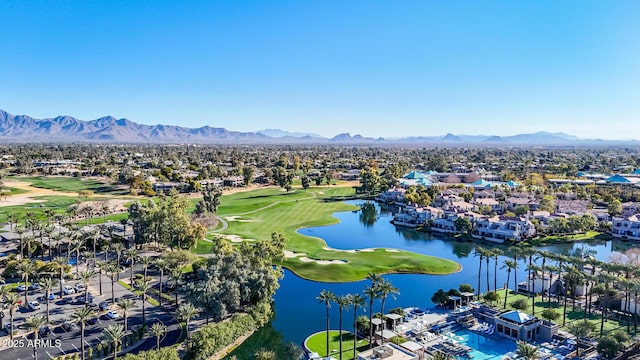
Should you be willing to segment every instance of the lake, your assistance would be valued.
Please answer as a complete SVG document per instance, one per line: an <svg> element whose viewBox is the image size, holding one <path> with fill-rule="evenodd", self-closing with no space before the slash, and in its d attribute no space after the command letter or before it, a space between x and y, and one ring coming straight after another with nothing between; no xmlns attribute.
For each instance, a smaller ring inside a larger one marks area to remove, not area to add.
<svg viewBox="0 0 640 360"><path fill-rule="evenodd" d="M301 229L300 234L324 238L329 247L340 249L355 249L373 247L396 248L450 259L461 264L462 268L460 272L448 275L395 274L383 276L401 291L396 299L389 298L385 305L385 310L397 307L434 307L430 299L433 293L440 289L458 288L459 284L466 283L476 288L479 260L472 254L478 244L453 240L406 228L396 227L390 223L393 217L392 211L373 203L364 210L340 212L333 215L341 221L334 225ZM274 297L276 315L270 326L254 335L252 339L240 348L238 354L244 352L251 353L251 348L272 348L275 342L287 342L292 341L299 344L309 335L325 328L325 307L315 299L323 289L330 290L337 295L360 292L370 282L364 281L345 283L325 283L303 280L287 270ZM566 244L557 244L539 247L553 253L568 254L579 249L593 250L597 259L606 260L613 251L623 251L637 244L625 243L618 241L591 241ZM506 270L499 270L505 256L500 256L499 260L497 282L499 289L505 283L507 275ZM352 327L353 311L343 311L343 327ZM334 306L331 310L331 328L338 328L338 309ZM526 261L520 260L518 271L518 282L525 279ZM486 291L485 261L482 262L481 291ZM490 284L493 289L493 276L494 262L490 261ZM374 305L374 312L380 312L380 305L378 301ZM352 204L363 205L364 201L348 201ZM513 288L513 272L508 286ZM363 315L369 310L357 310ZM495 245L481 244L485 247L495 247ZM504 250L507 246L497 246Z"/></svg>

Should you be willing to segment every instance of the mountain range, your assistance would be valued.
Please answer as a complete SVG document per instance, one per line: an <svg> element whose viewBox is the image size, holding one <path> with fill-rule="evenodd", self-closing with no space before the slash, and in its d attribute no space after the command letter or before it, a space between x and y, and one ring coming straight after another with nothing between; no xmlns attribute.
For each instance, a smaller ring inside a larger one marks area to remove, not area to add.
<svg viewBox="0 0 640 360"><path fill-rule="evenodd" d="M374 138L346 133L339 134L331 138L322 137L316 134L290 132L278 129L267 129L254 132L242 132L207 126L196 128L190 128L172 125L144 125L125 119L118 119L108 116L86 122L69 116L59 116L54 118L36 119L26 115L13 115L0 109L0 143L182 143L205 144L347 144L369 145L474 146L573 145L640 145L638 140L615 140L583 139L563 133L540 132L507 136L485 135L457 135L449 133L442 136L419 136L399 138Z"/></svg>

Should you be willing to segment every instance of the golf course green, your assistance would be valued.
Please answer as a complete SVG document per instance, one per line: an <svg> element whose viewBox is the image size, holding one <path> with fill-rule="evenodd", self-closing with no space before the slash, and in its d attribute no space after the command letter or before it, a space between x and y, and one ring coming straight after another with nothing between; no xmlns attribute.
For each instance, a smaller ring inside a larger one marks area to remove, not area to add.
<svg viewBox="0 0 640 360"><path fill-rule="evenodd" d="M223 222L216 232L210 233L208 237L224 235L233 242L269 239L272 232L282 233L287 239L286 256L281 265L303 278L316 281L329 282L344 282L364 279L368 273L400 273L449 274L460 270L460 265L453 261L436 257L401 250L380 248L351 250L330 249L323 239L305 236L296 232L300 228L335 224L337 220L332 213L359 209L340 200L355 196L354 189L349 187L319 187L306 190L296 189L288 193L279 189L266 189L236 193L223 196L217 215ZM198 244L197 253L210 253L212 244L205 241Z"/></svg>

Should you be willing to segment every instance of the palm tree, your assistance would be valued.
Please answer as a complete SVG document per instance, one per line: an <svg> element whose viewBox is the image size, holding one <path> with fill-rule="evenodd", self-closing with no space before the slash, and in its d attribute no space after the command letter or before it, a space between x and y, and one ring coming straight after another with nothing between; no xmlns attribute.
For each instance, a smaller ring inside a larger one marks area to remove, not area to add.
<svg viewBox="0 0 640 360"><path fill-rule="evenodd" d="M111 282L111 302L113 303L115 302L114 289L115 277L119 272L120 271L117 264L109 263L109 264L106 269L106 272L109 274Z"/></svg>
<svg viewBox="0 0 640 360"><path fill-rule="evenodd" d="M552 265L548 265L547 264L546 269L548 271L549 277L549 282L548 286L546 290L548 303L547 304L547 308L551 308L551 288L553 276L554 272L560 274L560 268L557 266ZM560 278L560 276L557 277Z"/></svg>
<svg viewBox="0 0 640 360"><path fill-rule="evenodd" d="M478 275L478 279L477 294L478 300L480 299L481 275L482 266L482 262L486 253L486 251L483 247L477 246L475 250L474 251L474 257L478 257L479 259Z"/></svg>
<svg viewBox="0 0 640 360"><path fill-rule="evenodd" d="M156 350L160 350L160 338L164 335L165 335L167 331L167 327L161 322L156 322L150 326L150 332L155 338L156 336Z"/></svg>
<svg viewBox="0 0 640 360"><path fill-rule="evenodd" d="M322 290L320 294L316 299L321 303L324 303L326 308L326 354L329 355L329 329L330 325L329 316L329 310L331 306L331 302L333 302L336 298L333 292L326 290Z"/></svg>
<svg viewBox="0 0 640 360"><path fill-rule="evenodd" d="M372 309L373 311L373 303L375 299L379 297L379 294L377 288L377 284L373 284L370 286L365 286L363 291L364 295L368 297L369 301L369 344L371 349L373 345L372 339L373 341L373 326L372 322L373 316Z"/></svg>
<svg viewBox="0 0 640 360"><path fill-rule="evenodd" d="M125 248L124 244L117 242L119 243L114 243L110 244L109 248L116 254L116 259L118 264L120 264L121 258L121 257ZM106 249L105 252L105 262L108 255L108 251ZM119 273L118 275L118 281L120 280Z"/></svg>
<svg viewBox="0 0 640 360"><path fill-rule="evenodd" d="M84 285L85 299L85 303L89 302L88 301L88 286L91 279L96 276L96 272L92 270L83 270L78 273L78 276L82 281Z"/></svg>
<svg viewBox="0 0 640 360"><path fill-rule="evenodd" d="M382 327L382 331L386 330L385 329L384 312L384 308L386 300L389 295L395 299L397 294L399 294L399 289L393 286L391 282L384 279L378 283L377 289L381 300L381 315L383 316ZM382 343L384 346L384 337L380 337L382 338Z"/></svg>
<svg viewBox="0 0 640 360"><path fill-rule="evenodd" d="M92 243L93 257L94 265L96 260L97 254L97 242L100 235L100 229L96 227L90 231L86 232L85 235L88 239L91 239Z"/></svg>
<svg viewBox="0 0 640 360"><path fill-rule="evenodd" d="M28 260L24 260L17 264L16 269L17 274L21 277L24 282L25 286L24 295L24 306L26 307L28 303L28 286L29 278L35 276L36 272L36 268L34 263Z"/></svg>
<svg viewBox="0 0 640 360"><path fill-rule="evenodd" d="M186 303L181 305L177 307L176 312L176 317L181 321L185 321L186 331L186 335L187 339L190 338L189 325L189 320L199 315L199 310L190 303Z"/></svg>
<svg viewBox="0 0 640 360"><path fill-rule="evenodd" d="M632 283L629 291L633 293L634 295L634 317L633 315L634 323L634 333L637 332L637 320L638 316L637 312L638 308L638 295L640 292L640 279L636 278L632 279Z"/></svg>
<svg viewBox="0 0 640 360"><path fill-rule="evenodd" d="M53 287L56 285L57 281L53 278L47 277L40 281L40 284L45 291L46 317L48 323L49 321L49 296Z"/></svg>
<svg viewBox="0 0 640 360"><path fill-rule="evenodd" d="M125 260L130 261L130 285L133 286L133 278L134 264L137 257L137 250L133 248L129 248L131 249L127 249L124 253L124 256Z"/></svg>
<svg viewBox="0 0 640 360"><path fill-rule="evenodd" d="M84 246L84 241L82 238L78 237L74 237L71 242L70 246L70 250L74 251L76 256L75 260L76 273L80 272L79 271L80 253Z"/></svg>
<svg viewBox="0 0 640 360"><path fill-rule="evenodd" d="M43 316L39 315L34 315L26 319L25 322L29 330L34 332L34 354L33 356L35 360L39 359L38 358L37 353L37 348L39 331L47 324L47 320Z"/></svg>
<svg viewBox="0 0 640 360"><path fill-rule="evenodd" d="M142 307L142 320L143 326L146 326L146 309L145 305L146 301L147 293L151 288L151 286L145 281L137 281L136 286L141 293Z"/></svg>
<svg viewBox="0 0 640 360"><path fill-rule="evenodd" d="M124 327L125 331L128 330L128 317L130 313L131 310L135 307L135 303L133 299L127 298L121 298L116 304L118 308L122 311L124 320Z"/></svg>
<svg viewBox="0 0 640 360"><path fill-rule="evenodd" d="M610 284L618 280L618 279L609 272L612 269L608 266L611 264L605 264L602 273L599 274L598 278L600 282L605 284L604 299L601 303L602 310L601 311L600 337L604 336L603 335L605 318L607 317L607 311L609 304L609 292Z"/></svg>
<svg viewBox="0 0 640 360"><path fill-rule="evenodd" d="M258 350L254 355L254 359L257 360L274 360L278 359L274 351L261 348L263 349Z"/></svg>
<svg viewBox="0 0 640 360"><path fill-rule="evenodd" d="M353 324L353 333L354 337L353 342L353 359L356 359L356 355L357 331L357 309L364 307L366 303L366 299L362 295L355 293L357 294L350 295L350 301L353 308L354 313Z"/></svg>
<svg viewBox="0 0 640 360"><path fill-rule="evenodd" d="M452 356L441 351L437 350L436 352L432 354L431 359L432 360L455 360Z"/></svg>
<svg viewBox="0 0 640 360"><path fill-rule="evenodd" d="M517 342L517 346L516 355L520 358L521 358L525 360L535 360L539 358L538 352L538 348L523 341L519 341Z"/></svg>
<svg viewBox="0 0 640 360"><path fill-rule="evenodd" d="M103 329L102 333L105 339L109 340L113 345L113 360L117 360L117 353L119 345L122 343L122 338L125 336L126 332L121 324L111 324Z"/></svg>
<svg viewBox="0 0 640 360"><path fill-rule="evenodd" d="M94 263L94 267L97 272L98 277L99 281L99 294L103 296L102 279L102 275L108 267L109 263L101 260L96 260Z"/></svg>
<svg viewBox="0 0 640 360"><path fill-rule="evenodd" d="M170 268L166 260L162 259L163 258L159 258L155 260L155 265L158 269L160 271L159 284L159 305L162 306L163 299L162 294L163 296L163 281L164 271Z"/></svg>
<svg viewBox="0 0 640 360"><path fill-rule="evenodd" d="M71 320L76 321L80 324L81 330L81 360L85 360L85 343L84 338L86 325L89 321L94 315L94 311L90 308L85 306L76 310L71 314Z"/></svg>
<svg viewBox="0 0 640 360"><path fill-rule="evenodd" d="M534 264L532 264L527 266L527 270L528 270L531 277L530 280L531 287L529 289L530 295L531 293L532 303L532 315L536 316L535 315L535 299L536 295L535 288L535 282L538 272L540 272L541 268Z"/></svg>
<svg viewBox="0 0 640 360"><path fill-rule="evenodd" d="M491 254L494 259L494 291L497 291L497 280L498 260L499 256L503 255L505 253L501 249L497 248L494 249L493 248ZM507 279L507 283L508 285L508 281Z"/></svg>
<svg viewBox="0 0 640 360"><path fill-rule="evenodd" d="M518 265L519 264L515 261L511 260L504 260L501 269L507 269L507 279L506 283L507 285L505 288L505 297L504 308L506 308L507 304L507 299L509 291L508 286L509 281L511 272L513 269L517 269ZM513 290L517 292L517 287Z"/></svg>
<svg viewBox="0 0 640 360"><path fill-rule="evenodd" d="M13 340L13 323L14 313L16 306L18 306L20 299L18 294L10 293L5 297L6 301L6 305L9 309L10 321L9 335L11 340Z"/></svg>
<svg viewBox="0 0 640 360"><path fill-rule="evenodd" d="M339 359L341 360L342 358L342 315L344 308L348 307L351 303L351 298L348 294L347 296L337 296L334 301L338 305L339 311Z"/></svg>
<svg viewBox="0 0 640 360"><path fill-rule="evenodd" d="M148 268L152 263L153 265L154 260L152 257L148 256L140 256L138 259L139 263L143 266L144 274L144 278L146 282L147 276Z"/></svg>
<svg viewBox="0 0 640 360"><path fill-rule="evenodd" d="M175 290L175 305L178 306L178 286L183 274L181 270L178 268L176 268L170 273L169 278L172 282L174 284Z"/></svg>

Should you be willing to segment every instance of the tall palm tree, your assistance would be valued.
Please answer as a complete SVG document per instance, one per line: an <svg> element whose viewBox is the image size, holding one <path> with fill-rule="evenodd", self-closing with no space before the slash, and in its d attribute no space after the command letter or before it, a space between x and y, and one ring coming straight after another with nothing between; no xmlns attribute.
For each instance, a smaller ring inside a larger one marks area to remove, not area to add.
<svg viewBox="0 0 640 360"><path fill-rule="evenodd" d="M111 302L114 303L115 301L114 288L115 278L116 274L118 274L120 270L117 264L110 263L107 267L106 270L110 277L111 283Z"/></svg>
<svg viewBox="0 0 640 360"><path fill-rule="evenodd" d="M338 305L339 313L339 359L341 360L342 358L342 323L342 315L344 308L348 307L351 303L350 300L351 300L350 296L337 296L334 301Z"/></svg>
<svg viewBox="0 0 640 360"><path fill-rule="evenodd" d="M520 358L521 358L525 360L534 360L539 359L538 350L538 348L523 341L519 341L517 342L517 346L516 355Z"/></svg>
<svg viewBox="0 0 640 360"><path fill-rule="evenodd" d="M366 303L366 299L362 295L355 293L357 294L350 295L350 300L353 307L354 314L353 323L353 333L354 337L353 342L353 359L356 359L356 355L357 333L357 309L364 307Z"/></svg>
<svg viewBox="0 0 640 360"><path fill-rule="evenodd" d="M529 280L531 285L529 289L529 293L531 294L532 302L532 315L536 316L535 315L535 299L536 295L535 288L535 281L537 277L537 275L540 271L541 270L540 266L533 264L527 266L527 269L531 277Z"/></svg>
<svg viewBox="0 0 640 360"><path fill-rule="evenodd" d="M92 270L83 270L78 273L78 276L84 285L84 293L85 303L89 302L88 301L88 289L89 283L92 278L96 276L96 272Z"/></svg>
<svg viewBox="0 0 640 360"><path fill-rule="evenodd" d="M124 259L130 262L130 284L132 287L134 283L133 281L134 265L136 258L137 260L138 253L137 255L137 250L133 248L129 248L131 249L127 249L124 253Z"/></svg>
<svg viewBox="0 0 640 360"><path fill-rule="evenodd" d="M386 330L385 329L384 310L385 303L388 296L390 296L395 299L397 294L399 294L399 289L393 286L391 282L385 279L383 279L378 283L377 288L381 301L381 314L383 318L382 325L382 331ZM382 338L382 343L384 346L384 337L380 337Z"/></svg>
<svg viewBox="0 0 640 360"><path fill-rule="evenodd" d="M17 273L21 278L24 282L25 286L24 295L24 306L26 307L28 304L28 283L30 278L35 277L36 272L36 268L33 262L26 260L24 260L17 264L16 269L15 267Z"/></svg>
<svg viewBox="0 0 640 360"><path fill-rule="evenodd" d="M509 292L508 285L511 273L512 270L517 268L519 264L515 261L511 260L504 260L501 269L507 269L507 282L506 280L507 285L505 289L505 297L504 306L506 309L507 303L508 294ZM517 287L513 290L517 292Z"/></svg>
<svg viewBox="0 0 640 360"><path fill-rule="evenodd" d="M47 320L43 316L39 315L34 315L26 319L25 322L29 330L34 332L34 352L33 356L35 360L39 359L38 358L37 350L38 346L37 347L38 341L39 331L47 324Z"/></svg>
<svg viewBox="0 0 640 360"><path fill-rule="evenodd" d="M127 298L121 298L116 304L118 308L122 311L124 320L124 327L125 331L128 330L128 317L130 313L131 310L135 307L135 303L133 299Z"/></svg>
<svg viewBox="0 0 640 360"><path fill-rule="evenodd" d="M81 330L81 359L85 360L85 341L84 341L86 325L91 318L95 316L93 310L90 308L85 306L76 310L71 314L71 320L76 321L80 324Z"/></svg>
<svg viewBox="0 0 640 360"><path fill-rule="evenodd" d="M104 338L113 344L113 360L117 360L117 353L119 345L121 345L123 336L125 336L126 332L121 324L111 324L103 329L102 333Z"/></svg>
<svg viewBox="0 0 640 360"><path fill-rule="evenodd" d="M185 303L177 307L176 312L176 317L181 321L185 321L186 331L186 336L188 340L190 338L189 325L189 320L199 315L199 310L190 303Z"/></svg>
<svg viewBox="0 0 640 360"><path fill-rule="evenodd" d="M166 260L161 258L159 258L155 260L155 265L158 269L160 271L159 284L159 305L162 306L163 298L163 280L164 272L169 269L169 266Z"/></svg>
<svg viewBox="0 0 640 360"><path fill-rule="evenodd" d="M49 308L49 297L51 293L52 288L56 285L57 281L50 277L48 277L41 280L40 284L45 291L45 295L46 315L47 322L49 322L50 321L49 316L50 315Z"/></svg>
<svg viewBox="0 0 640 360"><path fill-rule="evenodd" d="M118 242L116 243L111 243L109 247L116 255L116 259L119 266L121 262L121 257L123 254L124 249L125 251L125 247L123 243ZM108 255L108 251L106 249L105 252L105 261ZM120 280L120 276L118 273L118 277L117 280L119 281Z"/></svg>
<svg viewBox="0 0 640 360"><path fill-rule="evenodd" d="M94 265L97 257L97 245L98 239L101 233L99 227L97 227L85 233L85 237L89 240L91 240L92 246L93 257Z"/></svg>
<svg viewBox="0 0 640 360"><path fill-rule="evenodd" d="M6 306L7 306L9 310L10 320L9 335L11 340L13 340L13 333L14 325L13 327L14 322L13 321L15 308L19 305L20 301L20 298L18 294L10 293L5 297L6 301Z"/></svg>
<svg viewBox="0 0 640 360"><path fill-rule="evenodd" d="M156 322L150 326L150 332L156 339L156 350L160 350L160 338L165 335L167 331L167 327L161 322Z"/></svg>
<svg viewBox="0 0 640 360"><path fill-rule="evenodd" d="M98 278L99 282L99 295L103 295L102 279L102 275L106 270L108 267L109 263L101 260L96 260L94 264L94 267L97 273Z"/></svg>
<svg viewBox="0 0 640 360"><path fill-rule="evenodd" d="M322 290L320 294L316 299L321 303L324 303L326 308L326 353L328 357L329 351L329 329L330 325L329 316L329 310L331 306L331 302L333 302L336 298L334 294L329 290Z"/></svg>
<svg viewBox="0 0 640 360"><path fill-rule="evenodd" d="M364 295L369 299L369 343L371 349L373 345L373 325L372 321L373 317L373 304L375 299L379 297L378 289L377 288L377 284L373 284L370 286L366 286L363 290Z"/></svg>
<svg viewBox="0 0 640 360"><path fill-rule="evenodd" d="M573 311L575 311L575 304L576 296L575 296L577 284L581 279L581 273L576 267L571 264L564 264L565 270L565 277L567 286L565 286L562 326L564 327L566 323L568 288L570 287L571 294L573 303Z"/></svg>
<svg viewBox="0 0 640 360"><path fill-rule="evenodd" d="M498 260L499 256L503 255L504 253L505 252L498 248L493 248L491 254L494 260L494 291L497 291L497 280ZM508 282L507 280L507 284L508 286Z"/></svg>
<svg viewBox="0 0 640 360"><path fill-rule="evenodd" d="M72 239L70 246L70 250L74 252L75 252L75 261L76 273L80 272L79 271L80 253L81 251L84 247L84 241L85 240L78 236Z"/></svg>
<svg viewBox="0 0 640 360"><path fill-rule="evenodd" d="M183 274L181 270L178 268L176 268L172 270L173 271L169 274L169 278L174 285L175 289L174 291L175 295L175 305L178 306L178 286Z"/></svg>
<svg viewBox="0 0 640 360"><path fill-rule="evenodd" d="M151 288L151 286L145 281L138 281L136 284L137 289L141 292L142 308L142 320L143 326L146 326L146 309L145 305L146 301L147 293Z"/></svg>
<svg viewBox="0 0 640 360"><path fill-rule="evenodd" d="M477 296L478 300L480 299L481 285L481 280L482 262L484 258L486 253L486 249L480 246L477 246L474 251L474 257L478 257L479 259L478 275Z"/></svg>
<svg viewBox="0 0 640 360"><path fill-rule="evenodd" d="M152 257L148 256L141 256L138 258L138 262L143 266L144 274L144 278L146 282L147 277L148 269L149 266L154 263L154 259Z"/></svg>
<svg viewBox="0 0 640 360"><path fill-rule="evenodd" d="M64 281L64 272L67 267L68 263L67 260L68 259L63 256L56 256L52 261L55 265L56 270L58 270L58 283L60 286L60 298L61 298L65 295L62 291L62 284Z"/></svg>
<svg viewBox="0 0 640 360"><path fill-rule="evenodd" d="M549 282L548 286L546 290L548 299L547 308L551 308L551 288L553 276L554 272L560 274L560 268L557 266L552 265L548 265L547 264L546 269L548 271L549 277ZM559 275L558 278L560 278Z"/></svg>
<svg viewBox="0 0 640 360"><path fill-rule="evenodd" d="M600 338L603 336L605 319L607 315L609 303L609 294L610 284L616 282L618 279L609 272L612 269L608 267L609 263L599 275L598 278L600 282L605 284L604 299L601 303L602 310L601 311Z"/></svg>

